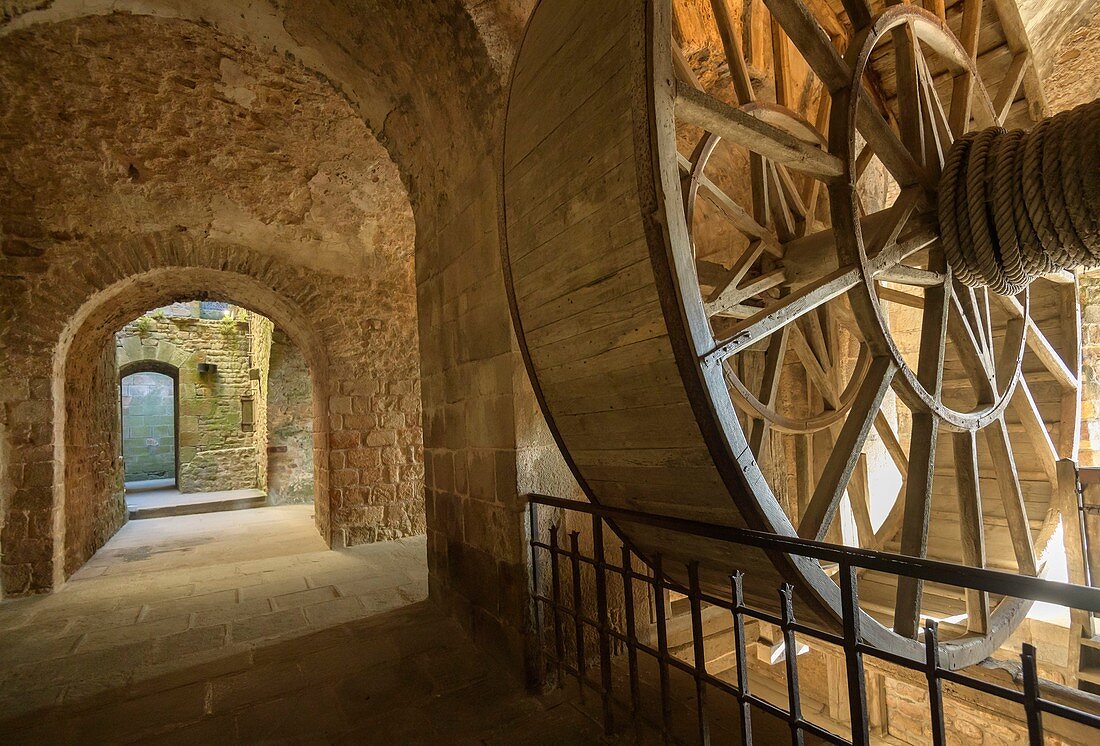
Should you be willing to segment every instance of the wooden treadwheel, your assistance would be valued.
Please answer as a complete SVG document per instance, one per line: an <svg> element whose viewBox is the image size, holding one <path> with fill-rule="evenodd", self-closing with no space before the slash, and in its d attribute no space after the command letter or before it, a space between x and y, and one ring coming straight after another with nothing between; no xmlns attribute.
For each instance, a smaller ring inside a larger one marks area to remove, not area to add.
<svg viewBox="0 0 1100 746"><path fill-rule="evenodd" d="M1062 514L1054 492L1058 459L1075 458L1079 401L1078 291L1071 275L1040 279L1017 298L969 289L954 280L939 245L935 208L939 169L952 140L970 129L1028 116L1017 101L1022 73L998 68L976 54L981 5L948 4L951 23L908 5L869 12L859 0L844 3L854 15L821 19L798 0L768 0L774 80L755 82L723 0L705 20L726 66L686 41L672 2L542 0L532 17L514 69L505 133L503 186L506 276L522 350L550 427L588 497L608 505L1032 574L1039 572ZM944 665L961 668L985 657L1024 619L1026 604L868 574L860 578L867 640L894 652L918 658L918 619L940 619ZM773 610L779 584L794 579L801 619L836 629L840 598L827 568L805 559L746 550L736 556L716 543L665 536L655 529L620 525L619 531L643 556L660 552L674 576L677 561L701 560L701 580L712 592L726 593L730 571L744 569L749 602Z"/></svg>

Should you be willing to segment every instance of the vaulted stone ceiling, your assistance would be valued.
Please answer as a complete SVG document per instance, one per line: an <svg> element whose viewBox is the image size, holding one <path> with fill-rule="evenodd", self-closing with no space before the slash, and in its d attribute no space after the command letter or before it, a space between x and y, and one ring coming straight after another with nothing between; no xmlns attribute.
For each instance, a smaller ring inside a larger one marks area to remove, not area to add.
<svg viewBox="0 0 1100 746"><path fill-rule="evenodd" d="M400 265L411 283L414 230L410 205L396 166L349 102L326 81L291 58L259 50L250 43L191 21L119 14L31 26L6 37L0 49L0 200L5 204L3 234L6 254L35 255L71 238L178 228L262 251L310 268L354 274Z"/></svg>

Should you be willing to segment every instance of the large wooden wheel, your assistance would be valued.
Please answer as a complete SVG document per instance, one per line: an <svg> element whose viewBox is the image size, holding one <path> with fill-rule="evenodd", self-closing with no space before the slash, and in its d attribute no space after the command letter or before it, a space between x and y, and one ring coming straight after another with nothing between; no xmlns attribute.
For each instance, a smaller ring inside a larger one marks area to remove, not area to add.
<svg viewBox="0 0 1100 746"><path fill-rule="evenodd" d="M859 0L844 3L851 16L816 15L798 0L768 0L773 79L755 82L724 0L712 1L711 38L719 39L724 66L689 48L670 0L542 0L530 21L513 73L504 146L505 269L520 341L544 414L588 497L609 505L1033 574L1039 573L1061 517L1054 495L1058 458L1075 458L1079 402L1078 292L1072 275L1045 276L1013 296L962 284L944 254L935 210L944 160L955 138L996 123L1028 124L1018 62L977 55L982 3L948 4L950 22L909 5L869 9ZM860 579L866 638L881 647L917 658L919 618L940 619L945 665L962 667L989 655L1026 616L1025 603L867 574ZM834 629L840 600L829 569L809 560L669 536L651 528L619 526L620 533L644 555L662 553L666 567L697 558L705 586L724 594L732 569L744 569L750 602L774 609L780 583L796 582L802 619Z"/></svg>

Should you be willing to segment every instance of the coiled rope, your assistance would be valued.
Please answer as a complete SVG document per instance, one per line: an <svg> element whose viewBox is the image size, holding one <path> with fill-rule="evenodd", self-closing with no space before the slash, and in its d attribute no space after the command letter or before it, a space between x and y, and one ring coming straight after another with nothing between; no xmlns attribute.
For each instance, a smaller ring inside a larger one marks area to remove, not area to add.
<svg viewBox="0 0 1100 746"><path fill-rule="evenodd" d="M999 126L967 134L952 143L940 178L937 208L944 254L957 279L971 287L987 287L1000 294L1017 294L1041 274L1058 270L1100 266L1100 99L1046 119L1029 131L1006 131Z"/></svg>

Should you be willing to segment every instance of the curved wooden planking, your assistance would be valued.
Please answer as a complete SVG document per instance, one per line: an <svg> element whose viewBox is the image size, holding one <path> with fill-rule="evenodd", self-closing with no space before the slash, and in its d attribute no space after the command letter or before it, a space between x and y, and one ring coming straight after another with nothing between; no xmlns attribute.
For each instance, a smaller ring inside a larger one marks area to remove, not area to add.
<svg viewBox="0 0 1100 746"><path fill-rule="evenodd" d="M777 504L767 517L754 496L765 482L750 486L724 437L687 340L677 289L669 269L668 238L657 215L659 187L653 180L653 124L648 114L647 5L630 0L543 0L532 16L513 72L503 155L505 266L520 343L545 414L579 482L593 502L719 524L769 530L785 520ZM799 614L804 621L836 629L837 588L810 562L721 545L701 540L691 542L650 529L621 525L619 532L645 557L660 551L671 575L684 579L682 563L692 558L703 561L702 579L711 592L727 594L730 571L744 569L748 602L775 611L780 584L795 580L800 594ZM815 572L820 576L817 590L802 579Z"/></svg>
<svg viewBox="0 0 1100 746"><path fill-rule="evenodd" d="M657 514L796 535L753 457L718 366L700 365L699 360L714 344L702 302L683 212L676 152L672 58L657 40L669 38L668 2L542 0L531 17L513 72L502 157L503 244L505 274L520 345L545 416L577 479L593 502ZM648 527L618 526L619 534L644 556L660 553L671 576L685 581L684 561L701 560L701 580L710 592L726 595L731 571L745 570L748 603L774 611L780 583L795 582L800 620L836 630L839 604L837 587L814 562L670 535ZM943 663L955 669L984 657L1018 625L1026 608L1014 607L994 615L984 635L966 635L943 645ZM923 648L865 616L863 632L872 644L918 659ZM931 556L957 554L957 541L933 535L929 548ZM942 516L959 523L950 486L939 501ZM989 543L1001 556L1005 537L991 535ZM943 476L952 469L949 461L936 467ZM1049 398L1036 396L1046 416Z"/></svg>

